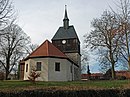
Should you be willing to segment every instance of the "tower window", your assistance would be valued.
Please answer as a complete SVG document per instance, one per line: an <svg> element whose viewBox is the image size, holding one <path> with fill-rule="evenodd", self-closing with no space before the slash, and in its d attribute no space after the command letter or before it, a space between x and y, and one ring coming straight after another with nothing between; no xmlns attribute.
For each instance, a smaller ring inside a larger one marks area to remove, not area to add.
<svg viewBox="0 0 130 97"><path fill-rule="evenodd" d="M67 43L68 44L70 45L72 42L72 40L68 40Z"/></svg>
<svg viewBox="0 0 130 97"><path fill-rule="evenodd" d="M77 39L75 39L74 38L73 43L77 43Z"/></svg>
<svg viewBox="0 0 130 97"><path fill-rule="evenodd" d="M55 71L60 71L60 64L61 63L57 62L55 64Z"/></svg>
<svg viewBox="0 0 130 97"><path fill-rule="evenodd" d="M37 71L41 71L41 62L37 62L36 65L36 69Z"/></svg>

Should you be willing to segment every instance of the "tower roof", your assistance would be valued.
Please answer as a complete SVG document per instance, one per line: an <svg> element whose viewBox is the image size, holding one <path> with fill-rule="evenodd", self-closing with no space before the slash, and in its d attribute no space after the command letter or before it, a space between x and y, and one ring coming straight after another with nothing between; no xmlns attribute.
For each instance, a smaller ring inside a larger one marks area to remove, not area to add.
<svg viewBox="0 0 130 97"><path fill-rule="evenodd" d="M67 7L65 4L65 13L63 21L63 25L64 26L60 27L59 28L53 37L52 40L66 39L70 39L75 38L79 40L79 39L74 28L74 26L69 26L69 21L67 13Z"/></svg>
<svg viewBox="0 0 130 97"><path fill-rule="evenodd" d="M52 40L64 39L68 39L77 38L78 40L78 37L74 28L74 26L69 26L69 27L66 31L66 29L63 28L65 27L59 27L59 28L56 33L53 37Z"/></svg>
<svg viewBox="0 0 130 97"><path fill-rule="evenodd" d="M65 5L65 13L63 21L66 20L70 20L68 19L67 10L67 5Z"/></svg>
<svg viewBox="0 0 130 97"><path fill-rule="evenodd" d="M41 44L38 48L29 55L26 59L40 57L54 57L67 58L67 56L58 49L51 43L47 40Z"/></svg>

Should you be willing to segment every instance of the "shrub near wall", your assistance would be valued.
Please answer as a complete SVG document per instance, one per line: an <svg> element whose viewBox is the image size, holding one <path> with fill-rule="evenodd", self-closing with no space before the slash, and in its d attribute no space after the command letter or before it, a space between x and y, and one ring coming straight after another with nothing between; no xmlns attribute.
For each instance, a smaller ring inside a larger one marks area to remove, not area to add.
<svg viewBox="0 0 130 97"><path fill-rule="evenodd" d="M113 89L109 89L107 90L88 90L72 91L61 91L59 90L55 91L51 90L53 91L49 90L48 91L42 90L36 90L24 91L18 92L8 93L0 92L0 97L130 97L130 89L120 90Z"/></svg>

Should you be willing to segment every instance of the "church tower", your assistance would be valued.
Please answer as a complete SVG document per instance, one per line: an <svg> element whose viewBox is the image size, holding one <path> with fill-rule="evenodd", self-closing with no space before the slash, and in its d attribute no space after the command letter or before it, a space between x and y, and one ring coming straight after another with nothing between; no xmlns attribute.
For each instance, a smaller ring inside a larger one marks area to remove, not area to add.
<svg viewBox="0 0 130 97"><path fill-rule="evenodd" d="M59 28L55 34L52 39L52 43L65 54L67 55L69 59L70 59L74 62L77 67L74 68L74 72L77 73L74 75L78 75L74 77L77 78L78 81L80 79L81 71L81 61L80 46L80 42L75 30L74 26L72 24L70 27L69 23L69 19L67 13L67 8L65 4L65 12L63 21L63 25L64 26L60 27Z"/></svg>

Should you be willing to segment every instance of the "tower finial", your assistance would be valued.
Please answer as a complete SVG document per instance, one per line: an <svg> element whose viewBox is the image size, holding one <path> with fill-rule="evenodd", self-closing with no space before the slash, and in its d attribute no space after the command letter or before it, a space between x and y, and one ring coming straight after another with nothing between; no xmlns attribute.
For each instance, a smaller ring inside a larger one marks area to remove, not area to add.
<svg viewBox="0 0 130 97"><path fill-rule="evenodd" d="M67 5L65 5L65 14L64 19L68 19L67 12Z"/></svg>
<svg viewBox="0 0 130 97"><path fill-rule="evenodd" d="M69 25L69 21L67 13L67 5L65 5L65 11L64 20L63 18L64 25L63 25L65 29L68 29Z"/></svg>
<svg viewBox="0 0 130 97"><path fill-rule="evenodd" d="M67 5L65 5L65 10L67 10Z"/></svg>

